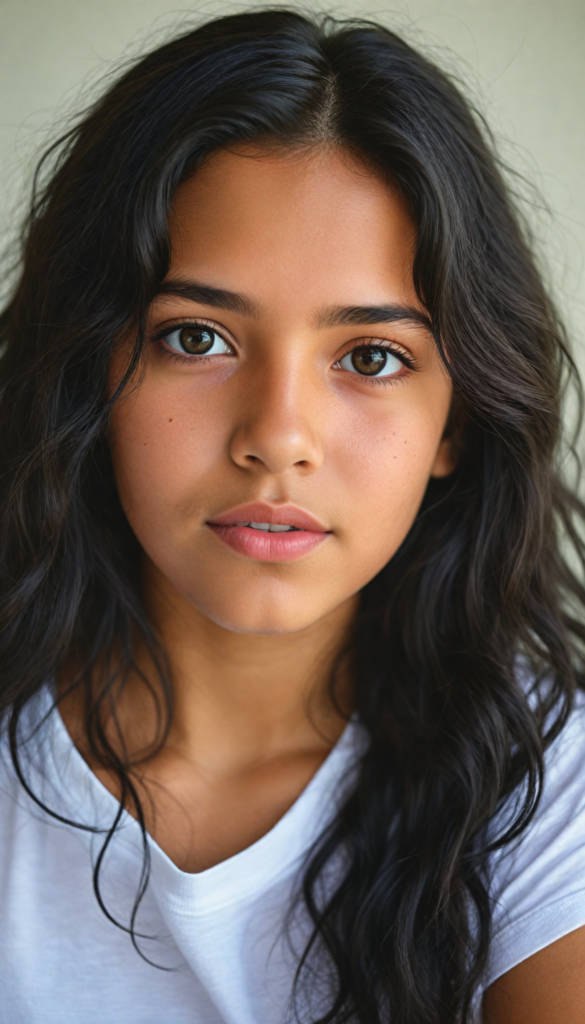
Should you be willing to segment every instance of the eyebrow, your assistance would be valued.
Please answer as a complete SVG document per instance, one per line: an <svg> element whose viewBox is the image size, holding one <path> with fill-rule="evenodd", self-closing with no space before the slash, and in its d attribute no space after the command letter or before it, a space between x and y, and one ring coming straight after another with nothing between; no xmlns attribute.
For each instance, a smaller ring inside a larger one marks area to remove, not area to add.
<svg viewBox="0 0 585 1024"><path fill-rule="evenodd" d="M318 317L318 327L328 327L353 325L406 322L432 331L432 324L430 318L421 310L413 306L407 306L396 304L382 304L384 305L333 307L324 311Z"/></svg>
<svg viewBox="0 0 585 1024"><path fill-rule="evenodd" d="M259 317L260 307L256 302L245 295L228 290L192 281L187 281L179 279L171 279L162 283L158 291L158 295L173 295L187 299L191 301L238 313L245 316L255 318Z"/></svg>
<svg viewBox="0 0 585 1024"><path fill-rule="evenodd" d="M421 310L414 306L395 304L360 306L333 306L321 311L318 315L316 321L318 328L355 325L372 325L380 323L409 323L418 327L423 327L432 332L432 324L430 318ZM173 295L198 303L232 311L248 317L256 319L260 316L261 308L260 304L244 294L189 280L171 279L162 283L158 291L158 295Z"/></svg>

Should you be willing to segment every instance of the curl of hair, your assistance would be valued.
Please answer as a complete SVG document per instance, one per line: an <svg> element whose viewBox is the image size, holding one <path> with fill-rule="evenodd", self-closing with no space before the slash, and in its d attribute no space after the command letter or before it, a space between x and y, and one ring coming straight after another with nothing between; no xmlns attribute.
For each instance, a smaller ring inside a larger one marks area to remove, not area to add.
<svg viewBox="0 0 585 1024"><path fill-rule="evenodd" d="M18 728L23 706L66 661L79 667L71 686L84 696L86 743L93 759L117 773L123 798L145 829L133 764L107 740L118 697L135 665L136 643L150 651L157 681L142 680L157 710L158 731L143 759L161 747L172 715L172 685L165 659L141 601L140 549L120 509L107 447L108 413L141 357L145 313L169 267L168 213L175 190L215 149L241 143L295 147L340 146L393 183L407 200L417 230L414 275L456 396L450 427L460 449L459 467L449 479L431 481L417 519L395 557L364 590L352 640L357 710L370 738L352 793L311 854L302 891L315 931L297 972L297 989L310 974L311 954L320 949L332 978L331 1005L318 1022L437 1024L470 1020L473 995L485 969L490 933L489 865L491 852L519 835L533 816L542 784L544 751L565 723L582 665L584 591L561 540L567 536L582 567L582 505L558 474L562 394L568 380L578 381L561 326L546 292L486 132L452 81L396 35L373 22L317 19L281 8L228 16L194 29L153 51L132 66L49 152L41 164L24 238L22 274L0 319L0 649L0 712L8 716L14 763L26 786ZM129 327L137 338L131 363L113 398L106 399L112 344ZM489 825L514 791L523 793L497 835ZM323 896L326 867L337 860L341 866L333 890ZM518 672L533 679L531 696ZM137 904L146 885L145 874L138 882Z"/></svg>

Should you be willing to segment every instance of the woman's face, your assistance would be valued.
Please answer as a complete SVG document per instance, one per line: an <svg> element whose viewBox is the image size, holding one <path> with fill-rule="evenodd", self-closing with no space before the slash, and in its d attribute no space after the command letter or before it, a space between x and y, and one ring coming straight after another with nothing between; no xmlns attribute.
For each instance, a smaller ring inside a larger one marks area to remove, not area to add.
<svg viewBox="0 0 585 1024"><path fill-rule="evenodd" d="M443 437L451 399L450 381L442 366L411 279L414 227L400 198L371 173L338 152L299 155L217 152L177 193L171 217L172 266L150 310L146 364L142 379L113 408L111 442L122 505L158 581L219 625L238 632L281 634L306 628L354 596L392 557L413 523L430 476L447 475L453 468L450 442ZM114 360L114 374L122 370L122 353Z"/></svg>

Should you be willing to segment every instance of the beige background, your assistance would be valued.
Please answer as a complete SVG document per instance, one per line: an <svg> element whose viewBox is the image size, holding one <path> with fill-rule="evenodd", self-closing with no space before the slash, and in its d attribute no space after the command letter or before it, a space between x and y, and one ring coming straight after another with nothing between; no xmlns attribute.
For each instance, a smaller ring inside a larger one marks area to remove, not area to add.
<svg viewBox="0 0 585 1024"><path fill-rule="evenodd" d="M545 202L543 207L527 186L522 186L526 208L537 233L543 259L560 306L569 322L581 364L585 370L585 31L585 0L412 0L389 6L377 0L354 0L339 6L317 0L317 6L337 14L368 14L401 31L459 77L494 128L504 159L536 186ZM183 7L174 0L0 0L0 241L8 242L14 235L28 186L34 154L65 124L67 115L94 94L104 74L190 21L225 13L249 5L215 0L197 0Z"/></svg>

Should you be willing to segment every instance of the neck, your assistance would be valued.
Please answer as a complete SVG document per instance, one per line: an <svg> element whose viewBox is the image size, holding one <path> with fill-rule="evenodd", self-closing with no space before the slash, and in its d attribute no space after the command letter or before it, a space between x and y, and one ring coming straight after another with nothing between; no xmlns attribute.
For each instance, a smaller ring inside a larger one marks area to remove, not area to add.
<svg viewBox="0 0 585 1024"><path fill-rule="evenodd" d="M173 683L174 713L167 748L209 767L230 762L232 767L270 759L276 753L291 753L301 748L330 747L340 735L346 720L329 698L330 676L342 650L356 610L357 597L347 601L304 630L288 635L251 635L231 631L210 620L179 595L152 565L146 571L146 597L149 614L169 658ZM336 695L345 714L351 705L348 679L341 677Z"/></svg>

